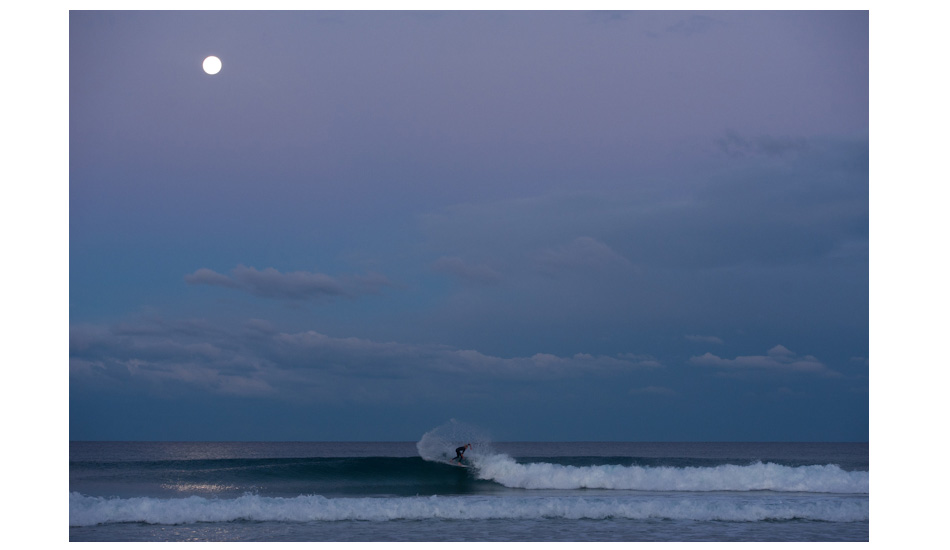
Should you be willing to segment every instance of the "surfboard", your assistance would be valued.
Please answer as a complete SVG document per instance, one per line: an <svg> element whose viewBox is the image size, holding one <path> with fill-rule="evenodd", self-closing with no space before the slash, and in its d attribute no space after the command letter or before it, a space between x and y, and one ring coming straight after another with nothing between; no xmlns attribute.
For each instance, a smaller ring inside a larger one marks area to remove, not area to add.
<svg viewBox="0 0 950 550"><path fill-rule="evenodd" d="M472 466L470 465L465 463L461 463L457 461L449 459L445 459L440 461L444 463L452 466L465 468L469 468Z"/></svg>

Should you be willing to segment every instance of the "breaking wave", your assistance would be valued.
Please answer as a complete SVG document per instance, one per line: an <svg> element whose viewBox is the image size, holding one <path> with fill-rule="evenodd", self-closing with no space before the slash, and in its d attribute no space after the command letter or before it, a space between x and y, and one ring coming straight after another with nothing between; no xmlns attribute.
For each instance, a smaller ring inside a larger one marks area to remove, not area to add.
<svg viewBox="0 0 950 550"><path fill-rule="evenodd" d="M504 454L478 455L474 458L478 478L493 481L510 488L534 489L596 489L658 491L761 491L827 493L866 494L869 489L869 473L865 471L846 471L835 465L788 466L761 462L745 465L728 464L710 467L658 467L611 465L573 466L541 462L519 463Z"/></svg>
<svg viewBox="0 0 950 550"><path fill-rule="evenodd" d="M769 462L756 462L748 464L723 464L712 466L657 466L610 464L584 465L579 466L544 462L519 462L507 455L494 451L487 433L453 420L423 435L417 445L419 456L426 461L446 461L449 457L445 450L470 442L474 447L464 456L475 468L475 476L481 480L492 481L508 488L577 490L582 489L709 492L714 491L756 491L867 494L869 490L869 473L865 471L846 471L836 464L812 465L786 465Z"/></svg>
<svg viewBox="0 0 950 550"><path fill-rule="evenodd" d="M73 527L113 523L182 524L204 522L261 521L303 522L360 520L381 521L435 519L457 520L512 519L660 519L739 522L789 520L809 520L835 522L868 521L868 500L864 498L793 498L761 500L730 497L697 500L687 497L622 499L608 496L579 497L506 497L502 498L443 496L419 497L345 498L332 499L315 495L303 495L291 498L269 497L248 494L234 499L219 499L194 496L181 499L162 499L147 497L121 498L90 497L73 492L70 496L69 524Z"/></svg>

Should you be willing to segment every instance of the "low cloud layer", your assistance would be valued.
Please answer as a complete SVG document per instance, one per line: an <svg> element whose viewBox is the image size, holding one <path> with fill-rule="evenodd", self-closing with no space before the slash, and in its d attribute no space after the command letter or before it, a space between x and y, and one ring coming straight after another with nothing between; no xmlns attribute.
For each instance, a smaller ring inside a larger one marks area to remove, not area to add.
<svg viewBox="0 0 950 550"><path fill-rule="evenodd" d="M695 356L690 359L690 363L698 366L715 368L733 372L778 372L815 374L825 376L838 376L839 374L826 366L812 355L799 356L782 345L777 345L769 350L766 355L750 356L739 356L734 359L726 359L708 352L701 356Z"/></svg>
<svg viewBox="0 0 950 550"><path fill-rule="evenodd" d="M361 391L375 399L400 399L432 393L443 393L445 386L459 392L471 382L552 380L580 376L608 376L636 370L662 368L653 357L630 354L606 355L575 354L567 357L541 353L523 357L498 357L477 351L437 345L421 345L335 337L313 331L280 332L264 321L251 321L236 329L224 329L197 321L174 322L155 320L132 325L103 326L83 325L72 327L70 342L70 369L74 382L108 386L112 383L137 384L156 390L174 385L231 395L321 397L329 399L358 399ZM358 393L344 388L362 388Z"/></svg>
<svg viewBox="0 0 950 550"><path fill-rule="evenodd" d="M351 297L363 294L376 294L384 287L393 284L384 276L379 274L359 275L349 275L337 278L318 272L297 271L282 273L274 268L259 269L240 265L231 270L230 275L221 274L207 268L202 268L184 277L186 282L193 285L208 285L234 289L265 298L291 300L304 300L325 297L347 296Z"/></svg>

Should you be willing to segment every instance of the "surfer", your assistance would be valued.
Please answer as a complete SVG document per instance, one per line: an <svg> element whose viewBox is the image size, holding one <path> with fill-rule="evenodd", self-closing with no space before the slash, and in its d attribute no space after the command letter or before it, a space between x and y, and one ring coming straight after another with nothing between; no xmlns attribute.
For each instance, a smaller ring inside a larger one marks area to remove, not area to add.
<svg viewBox="0 0 950 550"><path fill-rule="evenodd" d="M464 457L464 453L467 448L471 448L471 444L469 443L464 446L458 447L455 451L457 456L451 460L458 460L461 464L461 462Z"/></svg>

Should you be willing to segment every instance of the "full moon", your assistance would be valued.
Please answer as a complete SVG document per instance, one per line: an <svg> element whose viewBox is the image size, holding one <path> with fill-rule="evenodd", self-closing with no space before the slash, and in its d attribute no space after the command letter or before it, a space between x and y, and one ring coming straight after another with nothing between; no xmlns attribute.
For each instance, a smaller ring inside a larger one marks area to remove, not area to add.
<svg viewBox="0 0 950 550"><path fill-rule="evenodd" d="M212 75L217 74L221 70L222 66L221 60L215 56L210 56L205 58L202 65L203 69L207 74Z"/></svg>

